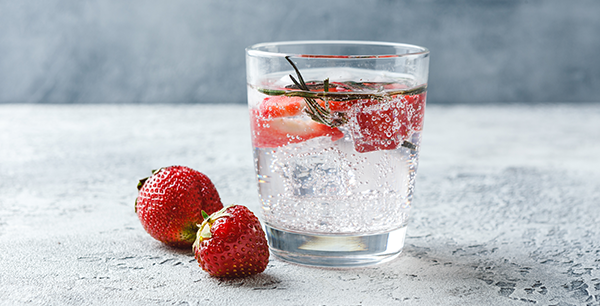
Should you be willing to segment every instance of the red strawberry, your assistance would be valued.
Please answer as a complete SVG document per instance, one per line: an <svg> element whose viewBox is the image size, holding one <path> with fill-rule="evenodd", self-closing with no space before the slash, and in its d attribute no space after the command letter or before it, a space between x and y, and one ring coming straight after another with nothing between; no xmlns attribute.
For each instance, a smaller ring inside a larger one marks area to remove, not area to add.
<svg viewBox="0 0 600 306"><path fill-rule="evenodd" d="M424 116L426 100L426 92L415 95L409 96L405 96L406 104L410 114L411 114L410 118L410 122L411 128L415 131L421 131L423 127Z"/></svg>
<svg viewBox="0 0 600 306"><path fill-rule="evenodd" d="M274 118L295 116L301 114L305 106L304 98L300 97L271 96L270 96L263 100L259 107L261 116L267 119Z"/></svg>
<svg viewBox="0 0 600 306"><path fill-rule="evenodd" d="M356 151L362 153L378 150L389 150L397 148L398 145L402 143L402 136L406 134L407 116L401 114L401 108L394 105L390 102L384 108L384 103L376 100L362 100L357 104L356 115L356 121L358 129L354 131L353 138Z"/></svg>
<svg viewBox="0 0 600 306"><path fill-rule="evenodd" d="M360 100L356 105L356 113L355 117L358 128L353 134L353 138L356 151L362 153L380 150L390 150L395 149L415 131L419 131L422 129L425 104L425 93L411 96L397 96L389 102L382 102L375 100Z"/></svg>
<svg viewBox="0 0 600 306"><path fill-rule="evenodd" d="M260 116L256 110L252 110L250 115L252 134L252 140L254 147L278 147L293 143L299 143L313 138L325 136L330 137L333 142L343 137L343 133L338 129L310 120L287 118L278 118L268 119Z"/></svg>
<svg viewBox="0 0 600 306"><path fill-rule="evenodd" d="M153 176L139 181L138 188L138 195L136 199L135 210L144 228L152 237L168 245L176 247L188 247L192 245L196 238L198 226L203 220L202 211L213 213L223 207L218 193L214 185L207 176L195 170L182 166L171 166L153 171Z"/></svg>
<svg viewBox="0 0 600 306"><path fill-rule="evenodd" d="M200 266L212 276L228 278L244 277L260 273L266 269L269 259L269 251L265 234L257 217L246 207L241 205L231 205L224 208L210 216L206 215L198 232L196 240L193 245L193 249Z"/></svg>
<svg viewBox="0 0 600 306"><path fill-rule="evenodd" d="M306 105L304 98L300 97L270 96L263 100L259 107L259 112L262 117L267 119L283 117L290 117L300 115L302 114ZM335 112L345 112L349 110L354 101L330 101L329 106L330 111ZM316 100L321 106L325 107L326 103L322 100Z"/></svg>

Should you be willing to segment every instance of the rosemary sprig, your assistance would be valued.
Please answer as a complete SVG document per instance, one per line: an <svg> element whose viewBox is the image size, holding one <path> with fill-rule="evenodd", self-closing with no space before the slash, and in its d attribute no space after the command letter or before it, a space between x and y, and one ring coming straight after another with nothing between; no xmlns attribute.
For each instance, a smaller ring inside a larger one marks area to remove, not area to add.
<svg viewBox="0 0 600 306"><path fill-rule="evenodd" d="M308 90L295 90L291 91L285 90L275 90L260 88L258 88L258 91L264 94L272 96L278 96L299 97L317 99L326 99L330 101L347 101L365 99L382 99L387 96L404 95L414 95L422 93L426 91L428 85L424 85L409 89L401 89L382 92L383 91L366 93L364 92L316 92Z"/></svg>
<svg viewBox="0 0 600 306"><path fill-rule="evenodd" d="M347 119L345 113L338 113L332 114L331 110L330 110L328 98L324 97L320 98L326 103L322 106L312 97L308 96L304 96L304 100L306 101L307 107L305 111L309 117L313 120L331 127L337 127L346 123ZM293 83L304 92L311 92L303 78L298 68L288 56L284 58L291 64L295 71L298 78L298 81L291 75L289 75ZM329 79L326 79L323 83L324 94L325 93L329 92Z"/></svg>

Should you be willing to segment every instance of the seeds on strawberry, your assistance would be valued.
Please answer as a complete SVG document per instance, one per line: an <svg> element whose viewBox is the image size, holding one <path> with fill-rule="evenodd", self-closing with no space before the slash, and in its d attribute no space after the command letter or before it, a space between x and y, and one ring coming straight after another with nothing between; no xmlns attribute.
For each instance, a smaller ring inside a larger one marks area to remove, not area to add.
<svg viewBox="0 0 600 306"><path fill-rule="evenodd" d="M168 245L176 247L190 247L195 240L198 228L197 224L201 223L203 219L202 214L203 210L211 213L217 211L223 207L218 193L215 187L208 177L202 173L184 166L172 166L153 171L153 175L149 178L140 180L138 187L139 192L136 200L135 209L143 227L152 237Z"/></svg>
<svg viewBox="0 0 600 306"><path fill-rule="evenodd" d="M412 95L405 96L407 108L409 109L410 117L410 126L412 130L417 131L421 131L423 127L424 116L426 100L426 91L420 94Z"/></svg>
<svg viewBox="0 0 600 306"><path fill-rule="evenodd" d="M364 153L379 150L391 150L395 149L411 136L413 132L421 130L423 125L423 118L425 106L425 93L406 96L395 96L390 101L384 102L373 100L361 100L356 103L355 114L354 118L357 128L353 133L354 146L357 152Z"/></svg>
<svg viewBox="0 0 600 306"><path fill-rule="evenodd" d="M305 105L304 98L300 97L271 96L264 99L259 107L260 111L260 115L264 118L269 119L273 118L286 117L296 116L301 114Z"/></svg>
<svg viewBox="0 0 600 306"><path fill-rule="evenodd" d="M291 117L301 115L304 111L306 104L305 99L301 97L271 96L266 98L265 98L259 106L259 112L260 116L266 119L285 117ZM349 110L354 102L355 101L329 101L329 109L333 112L345 112ZM324 108L327 104L322 100L317 99L316 102Z"/></svg>
<svg viewBox="0 0 600 306"><path fill-rule="evenodd" d="M245 277L263 272L266 268L269 260L269 252L266 237L258 219L247 207L240 205L230 205L209 216L205 213L205 219L200 226L196 240L193 245L193 250L201 268L214 277L230 278Z"/></svg>

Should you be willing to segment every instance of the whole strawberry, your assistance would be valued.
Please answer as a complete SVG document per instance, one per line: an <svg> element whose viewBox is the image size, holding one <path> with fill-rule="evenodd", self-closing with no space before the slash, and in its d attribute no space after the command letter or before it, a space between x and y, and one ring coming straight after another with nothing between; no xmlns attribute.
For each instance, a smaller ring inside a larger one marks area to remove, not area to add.
<svg viewBox="0 0 600 306"><path fill-rule="evenodd" d="M218 193L215 187L208 177L200 172L184 166L171 166L153 171L153 175L148 178L142 179L138 185L138 195L136 199L135 209L143 227L154 238L168 245L182 248L191 246L195 240L199 225L203 220L202 211L213 213L223 207Z"/></svg>
<svg viewBox="0 0 600 306"><path fill-rule="evenodd" d="M210 216L205 215L205 219L202 223L198 232L196 241L193 245L195 256L203 270L207 271L212 276L228 278L244 277L263 272L267 266L269 259L269 252L265 234L258 219L247 207L240 205L230 205Z"/></svg>

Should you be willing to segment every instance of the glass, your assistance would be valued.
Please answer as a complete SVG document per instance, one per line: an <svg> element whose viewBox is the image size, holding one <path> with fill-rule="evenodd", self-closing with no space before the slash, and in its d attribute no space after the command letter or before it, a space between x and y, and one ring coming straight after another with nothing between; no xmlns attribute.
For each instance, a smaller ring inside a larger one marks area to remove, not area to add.
<svg viewBox="0 0 600 306"><path fill-rule="evenodd" d="M299 41L257 44L246 49L248 99L258 192L263 210L263 220L272 253L279 258L300 264L337 267L370 265L393 259L402 251L414 188L424 115L429 64L429 52L426 48L397 43L348 41Z"/></svg>

